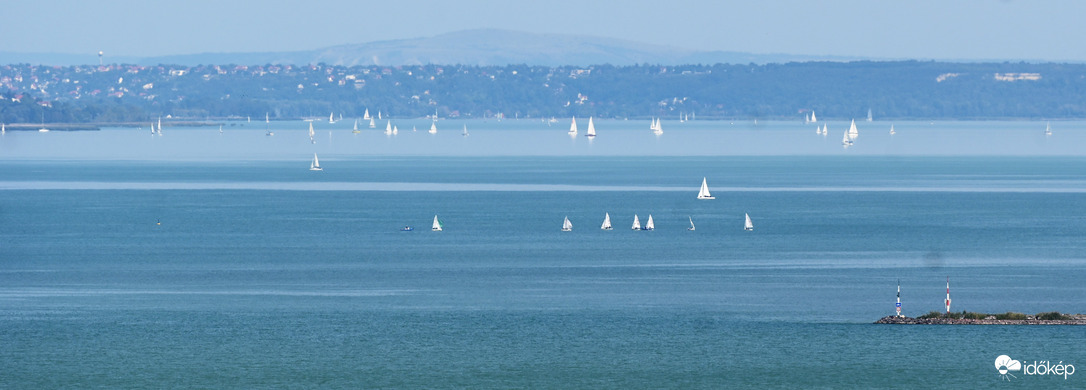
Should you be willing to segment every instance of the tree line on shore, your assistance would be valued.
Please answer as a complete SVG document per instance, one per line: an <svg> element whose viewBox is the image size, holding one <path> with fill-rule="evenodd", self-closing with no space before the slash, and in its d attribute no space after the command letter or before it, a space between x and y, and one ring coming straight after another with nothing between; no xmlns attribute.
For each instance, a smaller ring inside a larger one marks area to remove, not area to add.
<svg viewBox="0 0 1086 390"><path fill-rule="evenodd" d="M866 118L869 110L876 119L1053 119L1086 118L1086 64L968 63L904 61L888 62L814 62L756 65L725 64L670 66L647 65L625 66L600 65L585 67L420 65L410 66L256 65L149 66L121 65L56 67L21 64L0 66L0 123L56 123L139 122L167 116L194 120L268 115L274 119L338 116L359 117L367 110L401 118L429 116L472 118L497 117L540 118L582 116L611 118L776 119L802 121L811 111L826 119Z"/></svg>

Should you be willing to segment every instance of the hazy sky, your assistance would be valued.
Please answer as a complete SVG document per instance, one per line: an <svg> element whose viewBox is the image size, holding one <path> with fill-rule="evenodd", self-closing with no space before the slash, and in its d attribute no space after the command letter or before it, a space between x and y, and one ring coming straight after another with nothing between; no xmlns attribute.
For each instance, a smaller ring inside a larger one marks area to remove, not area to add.
<svg viewBox="0 0 1086 390"><path fill-rule="evenodd" d="M376 1L328 0L282 1L252 0L191 0L169 1L131 0L0 0L0 51L78 53L105 51L107 55L142 56L212 52L280 51L314 49L331 45L428 36L467 29L495 28L544 33L584 34L695 49L794 54L936 59L1010 59L1086 61L1086 1L948 0L744 1L706 1L554 0L524 2L512 0Z"/></svg>

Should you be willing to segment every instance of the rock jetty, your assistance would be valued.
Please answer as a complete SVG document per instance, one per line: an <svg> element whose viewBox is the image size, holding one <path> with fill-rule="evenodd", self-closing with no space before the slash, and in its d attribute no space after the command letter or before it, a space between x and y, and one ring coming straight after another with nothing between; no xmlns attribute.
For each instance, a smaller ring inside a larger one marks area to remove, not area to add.
<svg viewBox="0 0 1086 390"><path fill-rule="evenodd" d="M920 318L891 316L883 317L874 323L879 324L923 325L1086 325L1086 316L1082 315L1073 315L1071 319L1055 320L1043 320L1037 319L1032 316L1026 319L1017 320L1007 319L996 319L991 317L982 319L938 317L936 318Z"/></svg>

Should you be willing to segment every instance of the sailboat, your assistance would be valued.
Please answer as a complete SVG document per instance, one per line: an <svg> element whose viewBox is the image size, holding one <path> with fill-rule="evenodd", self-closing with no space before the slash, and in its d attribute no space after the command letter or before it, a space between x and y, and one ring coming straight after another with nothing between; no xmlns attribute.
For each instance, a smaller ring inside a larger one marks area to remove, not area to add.
<svg viewBox="0 0 1086 390"><path fill-rule="evenodd" d="M439 220L437 215L436 214L433 221L432 230L433 231L442 231L443 227L440 221Z"/></svg>
<svg viewBox="0 0 1086 390"><path fill-rule="evenodd" d="M561 230L565 232L572 231L572 224L568 218L568 215L564 220Z"/></svg>
<svg viewBox="0 0 1086 390"><path fill-rule="evenodd" d="M330 114L328 122L329 124L333 124L336 123L336 122L334 118L334 113L330 112Z"/></svg>
<svg viewBox="0 0 1086 390"><path fill-rule="evenodd" d="M158 118L157 135L161 136L162 134L162 126L161 117Z"/></svg>
<svg viewBox="0 0 1086 390"><path fill-rule="evenodd" d="M858 130L855 124L855 120L853 119L851 123L850 127L848 131L848 136L850 139L854 139L858 137Z"/></svg>
<svg viewBox="0 0 1086 390"><path fill-rule="evenodd" d="M1046 123L1046 128L1044 132L1044 135L1048 136L1052 135L1052 130L1051 132L1050 124Z"/></svg>
<svg viewBox="0 0 1086 390"><path fill-rule="evenodd" d="M223 128L221 124L219 127L219 133L222 134L223 134Z"/></svg>
<svg viewBox="0 0 1086 390"><path fill-rule="evenodd" d="M868 122L872 122L873 120L872 111L870 108L867 113L867 116L866 121Z"/></svg>
<svg viewBox="0 0 1086 390"><path fill-rule="evenodd" d="M828 136L828 124L824 124L822 133L824 136Z"/></svg>
<svg viewBox="0 0 1086 390"><path fill-rule="evenodd" d="M845 147L849 146L853 144L853 140L849 137L848 131L844 131L842 143Z"/></svg>
<svg viewBox="0 0 1086 390"><path fill-rule="evenodd" d="M657 118L654 127L653 132L658 135L663 133L662 127L662 123L660 118Z"/></svg>
<svg viewBox="0 0 1086 390"><path fill-rule="evenodd" d="M392 133L392 127L390 119L386 124L385 134L387 135L391 135Z"/></svg>
<svg viewBox="0 0 1086 390"><path fill-rule="evenodd" d="M641 230L641 226L637 215L635 213L635 215L631 229L634 230Z"/></svg>
<svg viewBox="0 0 1086 390"><path fill-rule="evenodd" d="M429 131L430 134L436 134L437 130L436 123L436 121L433 121Z"/></svg>
<svg viewBox="0 0 1086 390"><path fill-rule="evenodd" d="M612 230L613 228L608 213L605 213L605 218L601 226L601 230Z"/></svg>
<svg viewBox="0 0 1086 390"><path fill-rule="evenodd" d="M749 214L745 213L745 217L744 230L747 231L753 231L754 228L751 220L749 216Z"/></svg>
<svg viewBox="0 0 1086 390"><path fill-rule="evenodd" d="M373 117L370 117L369 120L369 128L374 129L372 128L376 128L375 121Z"/></svg>
<svg viewBox="0 0 1086 390"><path fill-rule="evenodd" d="M703 182L701 186L698 194L697 199L708 199L706 200L716 199L710 193L707 184L707 179L703 176Z"/></svg>
<svg viewBox="0 0 1086 390"><path fill-rule="evenodd" d="M314 157L314 158L311 164L310 170L313 171L321 171L324 170L320 167L318 157L317 159L317 155L315 152Z"/></svg>
<svg viewBox="0 0 1086 390"><path fill-rule="evenodd" d="M466 125L467 124L464 124L463 129L462 136L466 136L465 137L469 135Z"/></svg>
<svg viewBox="0 0 1086 390"><path fill-rule="evenodd" d="M378 119L382 119L382 113L379 109L379 112L377 118Z"/></svg>
<svg viewBox="0 0 1086 390"><path fill-rule="evenodd" d="M6 124L0 124L0 134L6 134Z"/></svg>
<svg viewBox="0 0 1086 390"><path fill-rule="evenodd" d="M643 230L647 230L650 231L654 230L654 224L653 219L651 214L650 214L648 219Z"/></svg>
<svg viewBox="0 0 1086 390"><path fill-rule="evenodd" d="M813 123L817 123L817 119L814 111L812 110L810 118L810 122Z"/></svg>
<svg viewBox="0 0 1086 390"><path fill-rule="evenodd" d="M309 128L308 132L311 142L315 144L315 133L313 127L312 122L309 123Z"/></svg>
<svg viewBox="0 0 1086 390"><path fill-rule="evenodd" d="M690 227L686 230L690 231L694 231L695 230L695 226L693 222L692 221L692 217L688 217L688 218L690 222Z"/></svg>
<svg viewBox="0 0 1086 390"><path fill-rule="evenodd" d="M358 119L357 119L354 121L352 133L360 133L360 131L358 128Z"/></svg>
<svg viewBox="0 0 1086 390"><path fill-rule="evenodd" d="M896 134L896 131L894 129L894 125L892 124L890 129L889 134L892 135Z"/></svg>
<svg viewBox="0 0 1086 390"><path fill-rule="evenodd" d="M656 118L652 117L650 117L650 130L655 131L656 129L657 123Z"/></svg>
<svg viewBox="0 0 1086 390"><path fill-rule="evenodd" d="M393 124L392 135L397 135L398 133L398 128L395 124L394 126Z"/></svg>
<svg viewBox="0 0 1086 390"><path fill-rule="evenodd" d="M363 120L370 120L371 118L371 117L369 113L368 108L366 108L364 113Z"/></svg>
<svg viewBox="0 0 1086 390"><path fill-rule="evenodd" d="M570 129L569 129L568 133L572 135L576 135L578 131L575 117L573 117L571 123Z"/></svg>
<svg viewBox="0 0 1086 390"><path fill-rule="evenodd" d="M590 117L586 132L586 137L592 138L596 136L596 132L594 126L592 117Z"/></svg>

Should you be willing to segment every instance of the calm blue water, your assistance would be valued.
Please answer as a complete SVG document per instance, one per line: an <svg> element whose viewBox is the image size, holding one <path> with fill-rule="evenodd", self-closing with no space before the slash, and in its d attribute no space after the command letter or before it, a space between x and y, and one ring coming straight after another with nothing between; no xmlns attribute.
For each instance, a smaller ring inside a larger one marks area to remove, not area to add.
<svg viewBox="0 0 1086 390"><path fill-rule="evenodd" d="M955 311L1086 312L1086 157L1077 152L1082 123L1054 124L1055 135L1031 144L1037 123L895 124L898 135L863 133L854 148L842 149L837 135L824 140L805 125L783 123L728 129L729 123L670 124L657 139L640 122L600 121L598 139L569 138L562 125L469 122L471 136L459 136L460 122L450 122L446 132L398 134L350 133L350 123L310 143L303 123L282 124L274 137L263 136L263 123L217 129L175 129L158 138L131 130L70 133L7 133L0 141L0 388L173 387L247 388L532 387L556 388L887 387L1083 387L1085 371L1065 379L1022 375L1002 383L992 363L997 355L1086 366L1086 333L1081 327L907 327L870 324L892 311L897 282L901 281L904 313L913 316L941 309L949 275ZM911 126L960 148L954 153L903 136ZM657 231L629 231L635 213L644 222L652 213ZM701 177L707 177L716 201L695 200ZM312 152L320 152L324 172L307 171ZM435 213L445 222L445 232L428 231ZM742 231L743 213L751 214L756 231ZM599 230L605 212L610 213L615 231ZM558 231L565 215L574 223L574 232ZM1009 141L976 141L997 132Z"/></svg>

